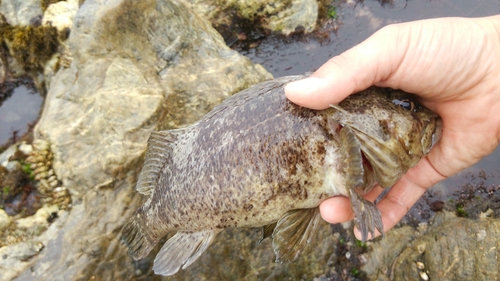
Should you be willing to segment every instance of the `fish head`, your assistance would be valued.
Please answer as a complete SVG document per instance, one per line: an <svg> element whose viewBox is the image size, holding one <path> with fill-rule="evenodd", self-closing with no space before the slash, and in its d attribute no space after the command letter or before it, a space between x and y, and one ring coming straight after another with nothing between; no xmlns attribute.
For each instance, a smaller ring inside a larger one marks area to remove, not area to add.
<svg viewBox="0 0 500 281"><path fill-rule="evenodd" d="M361 92L350 96L337 105L332 105L333 113L331 118L343 126L349 126L360 143L362 154L370 168L374 171L375 180L384 188L391 186L405 174L408 169L416 165L421 158L428 154L433 145L441 138L442 122L438 115L417 103L416 96L400 91L373 87Z"/></svg>

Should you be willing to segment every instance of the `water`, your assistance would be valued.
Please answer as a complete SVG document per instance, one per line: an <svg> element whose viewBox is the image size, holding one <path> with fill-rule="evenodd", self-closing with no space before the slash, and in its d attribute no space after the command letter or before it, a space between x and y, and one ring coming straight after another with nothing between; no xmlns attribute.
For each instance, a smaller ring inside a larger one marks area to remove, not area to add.
<svg viewBox="0 0 500 281"><path fill-rule="evenodd" d="M496 0L444 0L433 1L411 0L407 1L395 0L392 6L388 4L382 5L377 1L368 0L360 3L349 1L340 5L337 11L340 25L336 33L331 33L328 39L321 42L312 38L300 38L301 41L293 41L287 44L282 39L274 37L268 37L257 47L247 51L239 50L243 54L249 58L255 63L261 64L276 77L299 74L317 69L331 57L338 55L366 39L376 31L384 26L395 23L441 17L480 17L500 14L500 1Z"/></svg>
<svg viewBox="0 0 500 281"><path fill-rule="evenodd" d="M18 84L16 88L2 87L0 90L4 91L0 96L4 96L9 97L4 100L0 107L0 145L5 143L15 135L17 137L21 136L28 131L38 118L41 107L43 103L43 98L30 85Z"/></svg>

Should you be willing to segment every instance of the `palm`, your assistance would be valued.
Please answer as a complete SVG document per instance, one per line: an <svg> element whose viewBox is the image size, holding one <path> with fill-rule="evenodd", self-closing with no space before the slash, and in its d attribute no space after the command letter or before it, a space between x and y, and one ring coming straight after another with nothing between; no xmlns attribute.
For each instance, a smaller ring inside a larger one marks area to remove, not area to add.
<svg viewBox="0 0 500 281"><path fill-rule="evenodd" d="M378 205L383 217L385 230L392 228L429 187L442 180L477 162L484 156L492 152L499 142L500 132L500 45L500 16L487 18L475 19L454 18L429 20L389 26L381 30L359 45L330 60L303 83L290 84L285 90L289 99L301 105L316 109L326 108L330 103L338 103L348 95L364 89L374 84L380 86L398 88L418 95L422 104L440 115L443 120L443 136L426 158L422 159L417 166L409 170ZM348 202L341 198L324 200L320 207L323 218L331 222L341 222L352 218ZM366 196L373 199L380 193L380 189L376 189Z"/></svg>

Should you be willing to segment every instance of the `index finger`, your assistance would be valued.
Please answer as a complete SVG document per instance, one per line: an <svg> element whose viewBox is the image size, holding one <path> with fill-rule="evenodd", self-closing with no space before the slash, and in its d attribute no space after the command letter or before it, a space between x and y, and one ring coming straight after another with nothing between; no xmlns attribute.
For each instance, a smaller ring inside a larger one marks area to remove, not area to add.
<svg viewBox="0 0 500 281"><path fill-rule="evenodd" d="M390 26L386 26L364 41L356 46L329 60L309 77L302 80L292 82L285 86L285 92L288 99L297 104L306 107L314 109L325 109L331 104L337 104L349 95L363 90L385 79L393 73L403 58L405 49L404 45L399 42L395 44L386 43L396 40L397 28Z"/></svg>

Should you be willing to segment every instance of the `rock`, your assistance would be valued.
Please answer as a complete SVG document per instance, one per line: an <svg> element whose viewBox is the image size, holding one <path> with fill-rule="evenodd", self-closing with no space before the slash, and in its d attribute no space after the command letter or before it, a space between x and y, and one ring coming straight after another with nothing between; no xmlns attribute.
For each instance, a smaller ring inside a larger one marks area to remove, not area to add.
<svg viewBox="0 0 500 281"><path fill-rule="evenodd" d="M32 152L33 149L31 145L27 144L24 142L23 142L19 145L18 150L19 150L26 155L27 155Z"/></svg>
<svg viewBox="0 0 500 281"><path fill-rule="evenodd" d="M0 3L0 13L4 15L9 23L12 25L28 26L34 20L41 17L43 13L40 0L21 0L23 1L15 0L2 0Z"/></svg>
<svg viewBox="0 0 500 281"><path fill-rule="evenodd" d="M312 32L315 27L318 16L318 3L314 0L293 0L290 7L288 9L281 11L277 14L270 17L268 25L270 29L275 31L279 31L284 34L287 35L294 31L301 30L307 33Z"/></svg>
<svg viewBox="0 0 500 281"><path fill-rule="evenodd" d="M66 28L71 28L74 20L75 15L79 8L78 0L67 0L51 4L46 10L43 17L42 23L45 25L49 24L55 27L60 31L62 31Z"/></svg>
<svg viewBox="0 0 500 281"><path fill-rule="evenodd" d="M7 228L11 225L12 221L11 217L2 209L0 209L0 231L2 231Z"/></svg>
<svg viewBox="0 0 500 281"><path fill-rule="evenodd" d="M71 212L61 216L38 238L46 247L35 259L30 259L29 268L19 276L17 280L73 280L77 279L128 280L138 271L119 239L120 228L145 198L134 190L137 173L140 168L150 130L177 128L194 122L227 97L255 83L272 78L260 65L254 65L246 58L227 47L221 37L206 20L193 13L177 0L140 1L130 0L87 0L77 12L71 33L67 42L73 55L71 65L58 71L52 79L41 118L35 129L35 138L47 141L54 156L52 166L57 177L70 192L73 199Z"/></svg>
<svg viewBox="0 0 500 281"><path fill-rule="evenodd" d="M7 168L10 162L9 163L9 158L13 156L17 151L17 145L12 145L0 154L0 165ZM11 171L11 169L8 170Z"/></svg>
<svg viewBox="0 0 500 281"><path fill-rule="evenodd" d="M21 168L21 166L19 162L17 161L9 161L5 166L8 171L13 171L22 169Z"/></svg>
<svg viewBox="0 0 500 281"><path fill-rule="evenodd" d="M2 35L0 39L2 43L3 61L5 69L5 77L19 77L23 75L27 75L31 77L35 83L38 92L45 97L46 89L46 77L42 73L47 66L47 62L54 58L53 63L47 70L53 72L58 66L60 47L60 35L57 29L49 24L45 25L41 25L43 16L40 5L40 1L18 1L14 0L1 2L0 13L7 18L7 23L2 22ZM34 11L32 16L30 11Z"/></svg>
<svg viewBox="0 0 500 281"><path fill-rule="evenodd" d="M25 153L23 152L29 150L30 146L22 142L23 143L19 143L12 145L0 154L0 165L4 167L10 172L16 171L21 169L21 165L18 159L13 160L14 157L15 159L18 152Z"/></svg>
<svg viewBox="0 0 500 281"><path fill-rule="evenodd" d="M37 255L43 250L44 246L42 243L34 241L28 241L26 242L22 242L11 246L5 247L0 248L0 280L12 280L17 275L24 270L25 266L27 266L32 258Z"/></svg>
<svg viewBox="0 0 500 281"><path fill-rule="evenodd" d="M318 4L316 0L284 0L271 2L263 0L228 0L224 1L202 0L184 0L195 10L200 14L205 16L211 21L214 26L222 26L220 25L230 26L235 18L239 18L255 22L255 24L267 29L287 35L299 29L309 33L315 28L318 15Z"/></svg>
<svg viewBox="0 0 500 281"><path fill-rule="evenodd" d="M219 234L215 241L201 257L191 266L170 277L163 277L163 280L309 280L328 271L328 261L332 259L339 240L338 236L332 235L332 230L328 224L322 223L318 232L297 259L289 263L275 263L275 256L270 239L266 239L259 243L263 233L261 229L229 229Z"/></svg>
<svg viewBox="0 0 500 281"><path fill-rule="evenodd" d="M369 262L362 268L372 280L419 280L427 278L431 280L499 280L500 274L497 269L499 252L498 239L500 232L500 219L486 218L482 220L474 220L457 216L447 212L439 212L426 232L416 237L409 227L403 227L389 232L387 238L373 246L374 250L368 258ZM385 249L389 249L384 255L377 254Z"/></svg>
<svg viewBox="0 0 500 281"><path fill-rule="evenodd" d="M403 226L403 227L391 230L385 234L385 238L370 244L369 254L367 255L366 262L361 269L370 277L370 280L385 280L389 281L391 279L387 279L390 274L392 263L415 237L415 230L409 226ZM377 279L372 277L377 276Z"/></svg>
<svg viewBox="0 0 500 281"><path fill-rule="evenodd" d="M51 148L56 156L53 165L55 172L72 194L79 196L90 187L112 181L115 176L135 162L144 151L147 137L152 129L178 127L195 121L228 96L257 82L272 77L260 66L255 66L247 59L226 47L221 37L207 22L196 16L187 14L187 10L181 3L144 1L140 4L127 1L116 1L114 8L99 1L86 1L77 14L75 26L69 41L74 58L71 67L59 72L53 79L43 113L36 130L37 134L51 143ZM136 11L145 11L141 17L135 17ZM54 131L54 127L67 128Z"/></svg>
<svg viewBox="0 0 500 281"><path fill-rule="evenodd" d="M49 223L48 223L47 219L51 216L51 214L58 211L58 210L57 206L53 205L51 206L44 206L36 211L36 213L32 216L27 217L16 220L17 227L21 229L28 229L33 228L37 226L42 226L47 227Z"/></svg>

